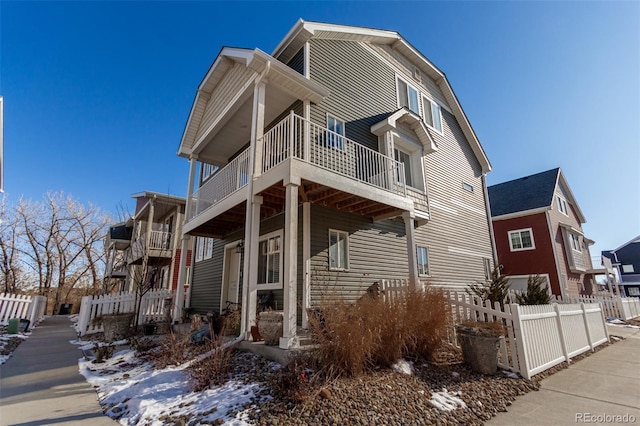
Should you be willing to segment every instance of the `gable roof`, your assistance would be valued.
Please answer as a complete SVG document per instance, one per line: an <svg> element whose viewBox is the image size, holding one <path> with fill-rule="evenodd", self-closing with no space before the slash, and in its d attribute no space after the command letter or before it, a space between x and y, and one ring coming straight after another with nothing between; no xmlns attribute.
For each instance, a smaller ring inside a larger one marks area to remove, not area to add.
<svg viewBox="0 0 640 426"><path fill-rule="evenodd" d="M602 254L605 255L605 252L610 253L614 253L632 244L635 244L640 243L640 235L639 235L627 242L612 250L608 250L602 251Z"/></svg>
<svg viewBox="0 0 640 426"><path fill-rule="evenodd" d="M580 222L585 224L586 220L560 168L555 168L550 170L527 176L488 187L488 194L492 218L515 213L532 211L540 209L551 209L554 198L556 187L561 184L567 198Z"/></svg>
<svg viewBox="0 0 640 426"><path fill-rule="evenodd" d="M551 170L520 178L488 187L488 192L492 217L513 213L543 208L551 206L558 176L560 169L556 168Z"/></svg>
<svg viewBox="0 0 640 426"><path fill-rule="evenodd" d="M272 55L285 63L295 55L310 38L347 40L389 45L409 59L424 73L433 79L443 94L481 166L483 173L491 172L491 164L459 102L444 73L440 70L397 32L370 28L305 21L300 19L287 34L274 51Z"/></svg>

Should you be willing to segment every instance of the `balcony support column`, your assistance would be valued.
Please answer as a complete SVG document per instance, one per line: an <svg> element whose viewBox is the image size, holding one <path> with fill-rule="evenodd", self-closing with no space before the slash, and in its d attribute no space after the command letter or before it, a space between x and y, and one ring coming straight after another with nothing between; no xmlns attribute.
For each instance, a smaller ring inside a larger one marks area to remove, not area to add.
<svg viewBox="0 0 640 426"><path fill-rule="evenodd" d="M192 155L189 160L190 165L185 212L183 219L183 224L179 229L177 235L181 235L181 248L179 264L178 281L174 298L172 317L173 323L181 322L183 309L186 302L186 306L190 306L190 301L185 299L184 289L189 283L186 282L186 272L188 267L187 263L189 259L188 253L190 249L190 236L182 232L184 224L191 219L192 205L192 199L197 161L197 155Z"/></svg>
<svg viewBox="0 0 640 426"><path fill-rule="evenodd" d="M405 212L402 216L405 224L405 228L408 260L409 276L409 287L414 291L418 289L419 278L417 264L417 258L415 244L414 219L414 214L411 212Z"/></svg>
<svg viewBox="0 0 640 426"><path fill-rule="evenodd" d="M251 143L254 147L254 161L253 174L254 178L258 178L262 174L263 162L263 147L265 104L266 83L262 80L256 82L254 92L252 126L252 138Z"/></svg>
<svg viewBox="0 0 640 426"><path fill-rule="evenodd" d="M148 251L151 247L150 242L151 244L152 228L155 210L155 195L150 201L149 211L146 229L145 240L145 251L144 256L148 256Z"/></svg>
<svg viewBox="0 0 640 426"><path fill-rule="evenodd" d="M304 281L303 286L302 309L302 328L308 328L308 320L307 309L311 307L310 298L311 260L311 203L307 201L302 203L302 232L303 242L302 247L303 265L304 269L303 273Z"/></svg>
<svg viewBox="0 0 640 426"><path fill-rule="evenodd" d="M283 246L284 252L284 272L283 276L284 306L283 336L280 340L279 345L281 349L288 349L298 347L298 340L296 331L297 321L297 251L298 229L298 197L299 183L287 182L286 187L285 212L285 223L284 242Z"/></svg>
<svg viewBox="0 0 640 426"><path fill-rule="evenodd" d="M260 213L263 200L263 196L253 196L251 203L247 203L247 207L244 248L245 246L243 269L243 294L244 302L242 303L241 332L245 334L245 338L248 339L252 336L250 335L251 326L256 324L257 298L258 267L259 247L260 221Z"/></svg>

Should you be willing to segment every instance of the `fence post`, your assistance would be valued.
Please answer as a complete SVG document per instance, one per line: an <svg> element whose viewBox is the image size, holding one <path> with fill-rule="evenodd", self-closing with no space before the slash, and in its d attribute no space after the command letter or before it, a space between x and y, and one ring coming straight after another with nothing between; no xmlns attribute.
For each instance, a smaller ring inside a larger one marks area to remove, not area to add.
<svg viewBox="0 0 640 426"><path fill-rule="evenodd" d="M567 363L570 363L570 359L568 355L565 338L563 331L561 316L561 312L558 304L554 304L554 310L556 314L556 322L562 351L564 356Z"/></svg>
<svg viewBox="0 0 640 426"><path fill-rule="evenodd" d="M81 305L78 317L77 327L77 331L80 336L84 336L86 333L89 320L91 312L91 308L93 296L83 296L81 300Z"/></svg>
<svg viewBox="0 0 640 426"><path fill-rule="evenodd" d="M592 338L591 331L589 325L586 308L585 307L585 303L581 303L580 305L581 307L583 319L584 324L587 336L588 342L592 352L594 351L593 339Z"/></svg>
<svg viewBox="0 0 640 426"><path fill-rule="evenodd" d="M530 379L531 377L528 366L529 362L527 355L526 344L522 327L523 323L520 317L520 306L517 304L510 304L513 321L513 330L516 342L519 373L526 379Z"/></svg>

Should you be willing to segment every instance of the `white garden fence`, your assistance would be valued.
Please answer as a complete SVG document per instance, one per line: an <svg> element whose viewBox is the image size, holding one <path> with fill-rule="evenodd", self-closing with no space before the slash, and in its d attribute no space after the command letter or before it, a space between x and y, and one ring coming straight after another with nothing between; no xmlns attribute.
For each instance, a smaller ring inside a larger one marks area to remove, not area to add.
<svg viewBox="0 0 640 426"><path fill-rule="evenodd" d="M588 296L571 296L563 298L556 297L557 303L597 303L601 304L605 317L610 318L617 318L623 320L628 320L640 316L640 299L635 297L627 297L594 295Z"/></svg>
<svg viewBox="0 0 640 426"><path fill-rule="evenodd" d="M7 293L0 293L0 324L7 324L9 320L15 318L26 319L30 321L31 326L35 325L44 318L47 299L45 296L37 296L19 295Z"/></svg>
<svg viewBox="0 0 640 426"><path fill-rule="evenodd" d="M496 303L493 307L489 301L484 302L465 293L446 291L446 296L451 300L454 320L457 324L465 320L477 320L483 322L501 321L506 327L506 334L501 341L499 355L499 367L521 373L524 378L530 378L536 374L563 362L570 362L571 358L590 350L608 341L608 336L604 314L600 304L594 303L560 304L526 306L515 304L505 304L503 309Z"/></svg>
<svg viewBox="0 0 640 426"><path fill-rule="evenodd" d="M81 304L80 311L76 325L76 331L82 336L103 331L102 322L95 319L100 316L114 313L135 312L136 292L129 292L127 293L117 293L109 295L87 296L83 297ZM138 318L138 324L144 324L151 321L158 322L166 321L168 308L171 312L171 305L165 301L172 298L172 292L168 290L158 290L156 291L150 291L142 297Z"/></svg>

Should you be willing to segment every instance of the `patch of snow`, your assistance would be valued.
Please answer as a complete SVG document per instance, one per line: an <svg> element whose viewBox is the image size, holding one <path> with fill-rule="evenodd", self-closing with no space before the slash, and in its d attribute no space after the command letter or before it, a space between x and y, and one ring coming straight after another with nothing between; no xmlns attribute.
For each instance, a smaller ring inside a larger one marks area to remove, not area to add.
<svg viewBox="0 0 640 426"><path fill-rule="evenodd" d="M640 326L633 325L627 324L621 321L619 322L609 322L608 324L615 327L629 328L636 329L640 329Z"/></svg>
<svg viewBox="0 0 640 426"><path fill-rule="evenodd" d="M414 375L414 372L413 363L404 359L399 359L392 367L393 371L397 372L398 373L409 375Z"/></svg>
<svg viewBox="0 0 640 426"><path fill-rule="evenodd" d="M507 377L515 379L520 379L520 376L517 374L513 372L506 370L502 370L503 374Z"/></svg>
<svg viewBox="0 0 640 426"><path fill-rule="evenodd" d="M466 408L465 402L459 398L461 392L449 393L445 387L443 390L439 392L432 393L430 401L435 407L441 410L446 411L451 411L458 408Z"/></svg>
<svg viewBox="0 0 640 426"><path fill-rule="evenodd" d="M0 355L0 365L4 364L10 357L12 355L10 354L6 355Z"/></svg>
<svg viewBox="0 0 640 426"><path fill-rule="evenodd" d="M457 372L453 372L451 373L454 378L458 379L460 378L460 374Z"/></svg>
<svg viewBox="0 0 640 426"><path fill-rule="evenodd" d="M198 424L211 424L218 418L230 425L246 425L249 419L245 407L250 407L251 401L262 390L256 382L247 384L233 380L221 386L200 392L193 392L189 383L189 371L179 367L172 367L156 370L152 368L151 364L142 362L137 359L133 350L124 350L118 352L103 363L96 364L83 359L79 359L79 368L81 373L92 386L97 387L99 400L107 415L117 420L122 424L136 424L163 425L172 418L193 416L199 414ZM231 411L238 411L235 416L230 415Z"/></svg>

